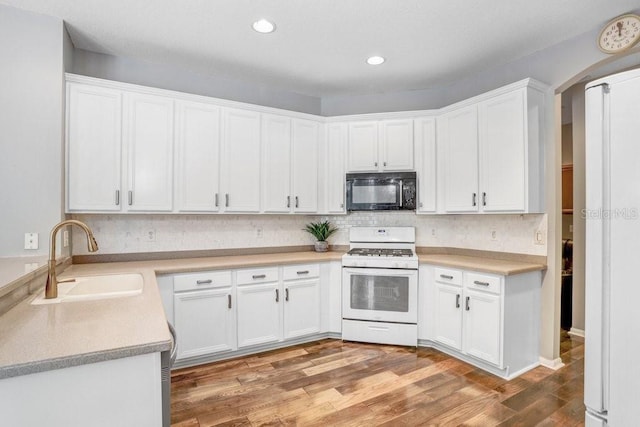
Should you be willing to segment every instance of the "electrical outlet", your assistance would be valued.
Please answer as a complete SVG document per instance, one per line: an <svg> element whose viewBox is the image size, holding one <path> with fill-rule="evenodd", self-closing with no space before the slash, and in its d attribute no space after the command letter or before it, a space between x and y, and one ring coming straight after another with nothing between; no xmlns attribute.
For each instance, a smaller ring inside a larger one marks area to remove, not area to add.
<svg viewBox="0 0 640 427"><path fill-rule="evenodd" d="M433 228L431 230L431 235L432 237L436 237L436 230L437 229Z"/></svg>
<svg viewBox="0 0 640 427"><path fill-rule="evenodd" d="M24 249L29 250L37 250L38 248L38 233L25 233L25 236Z"/></svg>
<svg viewBox="0 0 640 427"><path fill-rule="evenodd" d="M262 238L263 236L263 229L261 227L257 227L259 228L256 228L256 237L258 238Z"/></svg>
<svg viewBox="0 0 640 427"><path fill-rule="evenodd" d="M497 241L497 232L496 230L492 230L491 233L491 241Z"/></svg>
<svg viewBox="0 0 640 427"><path fill-rule="evenodd" d="M545 243L545 234L544 230L540 229L539 229L534 232L534 244L539 245L544 245Z"/></svg>
<svg viewBox="0 0 640 427"><path fill-rule="evenodd" d="M155 242L156 240L156 234L155 230L148 230L145 234L145 240L148 242Z"/></svg>
<svg viewBox="0 0 640 427"><path fill-rule="evenodd" d="M69 234L68 230L64 230L66 231L63 231L63 247L68 247L69 245Z"/></svg>

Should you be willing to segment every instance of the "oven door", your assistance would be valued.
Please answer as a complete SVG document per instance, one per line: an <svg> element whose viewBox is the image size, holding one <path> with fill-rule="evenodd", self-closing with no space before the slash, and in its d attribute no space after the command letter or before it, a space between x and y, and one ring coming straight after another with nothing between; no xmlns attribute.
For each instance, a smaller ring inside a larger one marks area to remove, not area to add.
<svg viewBox="0 0 640 427"><path fill-rule="evenodd" d="M417 298L418 270L402 269L359 268L346 267L343 270L343 319L404 323L417 324Z"/></svg>

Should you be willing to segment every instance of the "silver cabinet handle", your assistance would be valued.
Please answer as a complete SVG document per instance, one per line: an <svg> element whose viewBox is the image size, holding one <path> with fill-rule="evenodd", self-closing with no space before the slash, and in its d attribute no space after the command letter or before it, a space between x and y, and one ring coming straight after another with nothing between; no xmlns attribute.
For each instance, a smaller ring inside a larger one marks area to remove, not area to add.
<svg viewBox="0 0 640 427"><path fill-rule="evenodd" d="M262 274L258 275L252 275L252 278L255 279L262 279L266 278L266 275L265 274Z"/></svg>
<svg viewBox="0 0 640 427"><path fill-rule="evenodd" d="M383 162L383 166L386 167L387 166L387 162L385 162L387 161Z"/></svg>
<svg viewBox="0 0 640 427"><path fill-rule="evenodd" d="M198 285L211 284L212 282L212 280L210 279L206 280L197 280L196 283Z"/></svg>
<svg viewBox="0 0 640 427"><path fill-rule="evenodd" d="M378 167L378 162L374 162L374 166L377 167Z"/></svg>
<svg viewBox="0 0 640 427"><path fill-rule="evenodd" d="M290 208L290 196L287 196L287 202L286 207L289 208Z"/></svg>
<svg viewBox="0 0 640 427"><path fill-rule="evenodd" d="M289 299L289 289L287 288L285 288L285 301L287 301L288 303Z"/></svg>
<svg viewBox="0 0 640 427"><path fill-rule="evenodd" d="M128 192L128 204L130 207L133 203L133 192L134 191L130 190Z"/></svg>
<svg viewBox="0 0 640 427"><path fill-rule="evenodd" d="M228 308L231 309L232 307L232 298L231 294L228 294Z"/></svg>
<svg viewBox="0 0 640 427"><path fill-rule="evenodd" d="M295 208L298 208L299 206L299 200L298 196L295 196Z"/></svg>
<svg viewBox="0 0 640 427"><path fill-rule="evenodd" d="M440 277L444 279L451 280L453 279L453 276L450 275L440 274Z"/></svg>
<svg viewBox="0 0 640 427"><path fill-rule="evenodd" d="M340 206L340 208L344 208L344 203L341 203Z"/></svg>
<svg viewBox="0 0 640 427"><path fill-rule="evenodd" d="M229 195L227 192L225 195L225 207L229 207Z"/></svg>
<svg viewBox="0 0 640 427"><path fill-rule="evenodd" d="M120 190L116 190L115 193L115 204L116 206L120 205Z"/></svg>
<svg viewBox="0 0 640 427"><path fill-rule="evenodd" d="M473 282L475 285L486 286L490 286L490 284L491 283L487 282L478 281L477 280Z"/></svg>
<svg viewBox="0 0 640 427"><path fill-rule="evenodd" d="M219 197L218 193L215 193L215 207L219 207Z"/></svg>
<svg viewBox="0 0 640 427"><path fill-rule="evenodd" d="M423 203L421 202L419 203L419 207L423 208L421 207L423 207Z"/></svg>
<svg viewBox="0 0 640 427"><path fill-rule="evenodd" d="M303 271L297 271L297 275L304 275L309 274L309 271L307 270Z"/></svg>
<svg viewBox="0 0 640 427"><path fill-rule="evenodd" d="M477 200L476 202L477 196L478 195L474 192L472 196L472 206L476 206L477 204Z"/></svg>
<svg viewBox="0 0 640 427"><path fill-rule="evenodd" d="M456 308L460 308L460 294L456 294Z"/></svg>
<svg viewBox="0 0 640 427"><path fill-rule="evenodd" d="M485 206L486 206L486 192L483 192L482 195L482 205Z"/></svg>
<svg viewBox="0 0 640 427"><path fill-rule="evenodd" d="M465 299L465 310L468 311L470 310L470 306L469 303L470 297L467 296Z"/></svg>
<svg viewBox="0 0 640 427"><path fill-rule="evenodd" d="M279 302L279 291L277 288L275 291L276 296L275 298L275 302Z"/></svg>

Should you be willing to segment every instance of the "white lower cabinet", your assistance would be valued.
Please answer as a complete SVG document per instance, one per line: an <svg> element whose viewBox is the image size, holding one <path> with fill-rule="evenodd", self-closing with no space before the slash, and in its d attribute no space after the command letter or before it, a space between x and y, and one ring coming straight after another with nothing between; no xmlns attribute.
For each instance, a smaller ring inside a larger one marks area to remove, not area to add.
<svg viewBox="0 0 640 427"><path fill-rule="evenodd" d="M222 272L209 272L179 275L174 276L174 299L173 303L174 317L174 323L177 333L177 360L225 351L232 351L236 349L235 314L233 307L235 300L230 271Z"/></svg>
<svg viewBox="0 0 640 427"><path fill-rule="evenodd" d="M421 290L420 303L419 339L425 344L433 343L435 347L505 378L512 378L539 365L539 325L541 276L539 271L507 276L432 266L421 266L420 271Z"/></svg>
<svg viewBox="0 0 640 427"><path fill-rule="evenodd" d="M284 315L284 320L283 331L284 339L289 339L320 332L321 328L320 309L320 288L319 265L315 264L311 265L289 266L283 268L283 281L285 299L283 307Z"/></svg>
<svg viewBox="0 0 640 427"><path fill-rule="evenodd" d="M277 342L282 339L281 314L281 294L277 268L269 268L271 269L245 270L237 272L238 326L238 348L262 344Z"/></svg>

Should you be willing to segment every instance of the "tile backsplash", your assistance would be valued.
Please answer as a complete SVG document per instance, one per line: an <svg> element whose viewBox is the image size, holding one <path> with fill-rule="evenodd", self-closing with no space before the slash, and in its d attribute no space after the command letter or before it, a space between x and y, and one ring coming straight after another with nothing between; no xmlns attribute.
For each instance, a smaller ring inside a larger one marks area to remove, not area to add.
<svg viewBox="0 0 640 427"><path fill-rule="evenodd" d="M100 246L99 254L112 254L258 247L311 245L314 239L303 230L304 225L311 221L328 219L341 230L329 239L331 244L348 245L348 229L353 226L415 226L417 245L431 247L450 247L545 256L547 252L546 240L547 226L547 214L481 215L417 215L411 212L355 212L347 215L337 216L259 215L113 215L87 214L72 216L90 225ZM88 254L84 234L73 232L73 255ZM541 245L534 243L534 235L540 230L546 241Z"/></svg>

